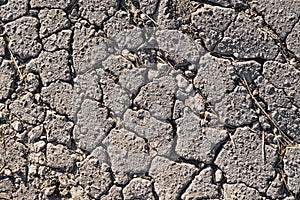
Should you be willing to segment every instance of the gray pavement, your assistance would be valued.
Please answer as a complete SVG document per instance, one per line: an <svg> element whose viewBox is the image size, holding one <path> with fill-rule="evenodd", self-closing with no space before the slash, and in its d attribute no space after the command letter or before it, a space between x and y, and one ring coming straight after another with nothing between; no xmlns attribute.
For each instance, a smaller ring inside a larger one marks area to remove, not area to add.
<svg viewBox="0 0 300 200"><path fill-rule="evenodd" d="M278 200L300 200L300 68L300 0L294 0L144 0L119 0L115 1L101 0L0 0L0 199L45 199L56 200L60 199L147 200L186 200L199 199L232 200L248 199Z"/></svg>

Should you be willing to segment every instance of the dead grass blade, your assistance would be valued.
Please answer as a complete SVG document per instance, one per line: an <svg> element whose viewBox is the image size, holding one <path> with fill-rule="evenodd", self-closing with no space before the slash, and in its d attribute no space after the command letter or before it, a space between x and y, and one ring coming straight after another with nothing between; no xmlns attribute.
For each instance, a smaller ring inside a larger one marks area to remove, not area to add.
<svg viewBox="0 0 300 200"><path fill-rule="evenodd" d="M12 52L8 47L8 49L9 51L14 65L17 70L18 73L21 81L25 80L24 79L24 76L22 74L20 69L22 68L18 65L13 53Z"/></svg>
<svg viewBox="0 0 300 200"><path fill-rule="evenodd" d="M275 138L277 141L280 149L284 149L287 146L292 146L295 144L294 141L291 140L279 126L276 122L264 109L259 103L254 96L244 76L242 79L242 82L244 86L248 92L251 97L251 98L255 104L268 119L274 126L277 130L278 130L279 134L274 132L276 138Z"/></svg>

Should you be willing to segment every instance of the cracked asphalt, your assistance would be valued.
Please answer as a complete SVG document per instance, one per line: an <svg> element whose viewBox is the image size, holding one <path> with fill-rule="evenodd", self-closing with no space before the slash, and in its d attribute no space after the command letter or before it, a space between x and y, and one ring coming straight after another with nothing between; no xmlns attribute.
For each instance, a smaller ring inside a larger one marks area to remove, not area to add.
<svg viewBox="0 0 300 200"><path fill-rule="evenodd" d="M300 200L300 0L86 0L0 0L0 199L53 199L68 199L81 200L92 199L115 200L121 199L156 200L160 199L173 200L209 199L222 200L278 200Z"/></svg>

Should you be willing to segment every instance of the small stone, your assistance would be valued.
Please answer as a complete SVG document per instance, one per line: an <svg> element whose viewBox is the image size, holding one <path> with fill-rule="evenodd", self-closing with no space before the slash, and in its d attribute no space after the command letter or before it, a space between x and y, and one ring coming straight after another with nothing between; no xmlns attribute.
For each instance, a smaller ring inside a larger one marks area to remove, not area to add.
<svg viewBox="0 0 300 200"><path fill-rule="evenodd" d="M18 121L14 121L11 125L12 125L12 128L16 131L21 132L23 128L23 127L22 123Z"/></svg>
<svg viewBox="0 0 300 200"><path fill-rule="evenodd" d="M100 199L103 200L123 200L122 188L117 186L113 185L110 189L107 195L105 195Z"/></svg>
<svg viewBox="0 0 300 200"><path fill-rule="evenodd" d="M38 140L42 134L43 132L43 127L41 126L37 126L33 128L29 131L28 136L28 142L32 143Z"/></svg>
<svg viewBox="0 0 300 200"><path fill-rule="evenodd" d="M33 144L34 146L35 152L39 152L45 148L46 144L44 141L39 141Z"/></svg>
<svg viewBox="0 0 300 200"><path fill-rule="evenodd" d="M73 199L79 199L83 197L84 195L84 189L80 186L75 186L70 189L70 193Z"/></svg>
<svg viewBox="0 0 300 200"><path fill-rule="evenodd" d="M9 169L4 169L3 174L7 176L12 176L12 171Z"/></svg>
<svg viewBox="0 0 300 200"><path fill-rule="evenodd" d="M223 178L223 172L219 169L217 169L215 173L215 181L217 182L221 182Z"/></svg>
<svg viewBox="0 0 300 200"><path fill-rule="evenodd" d="M188 70L183 73L189 78L194 78L195 77L195 73L189 70Z"/></svg>
<svg viewBox="0 0 300 200"><path fill-rule="evenodd" d="M40 80L39 76L32 73L28 73L25 80L25 89L32 93L33 93L37 90L40 85Z"/></svg>
<svg viewBox="0 0 300 200"><path fill-rule="evenodd" d="M32 177L33 176L37 174L37 166L32 164L30 166L29 164L28 171L28 175Z"/></svg>

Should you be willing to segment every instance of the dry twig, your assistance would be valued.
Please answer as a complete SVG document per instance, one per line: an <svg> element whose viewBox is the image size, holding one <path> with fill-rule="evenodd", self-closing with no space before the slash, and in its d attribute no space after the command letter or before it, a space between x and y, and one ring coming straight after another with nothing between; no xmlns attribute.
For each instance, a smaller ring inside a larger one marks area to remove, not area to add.
<svg viewBox="0 0 300 200"><path fill-rule="evenodd" d="M22 68L18 65L13 53L12 52L8 47L8 49L9 51L13 62L15 67L16 68L19 75L21 81L25 80L24 79L24 76L22 74L20 69Z"/></svg>
<svg viewBox="0 0 300 200"><path fill-rule="evenodd" d="M243 77L242 82L244 86L248 92L251 98L255 104L261 111L269 120L279 132L279 134L274 132L275 136L275 138L277 141L280 149L280 143L279 145L280 141L282 145L282 149L283 149L287 146L293 145L294 143L285 133L279 126L276 122L262 107L256 99L251 91L251 90L245 78L246 77Z"/></svg>

